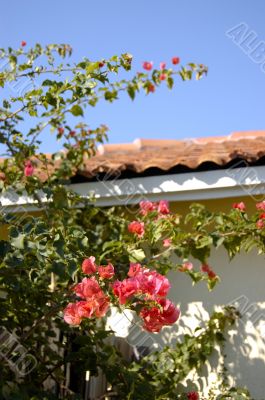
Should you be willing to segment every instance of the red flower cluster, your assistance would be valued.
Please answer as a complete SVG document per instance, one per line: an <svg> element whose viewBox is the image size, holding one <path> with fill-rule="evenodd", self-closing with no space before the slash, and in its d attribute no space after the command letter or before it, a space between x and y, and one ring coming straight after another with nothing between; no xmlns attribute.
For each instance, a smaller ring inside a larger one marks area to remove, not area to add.
<svg viewBox="0 0 265 400"><path fill-rule="evenodd" d="M196 392L189 392L187 395L188 400L199 400L199 394Z"/></svg>
<svg viewBox="0 0 265 400"><path fill-rule="evenodd" d="M148 201L141 201L139 205L140 205L140 213L143 215L147 215L149 212L156 211L160 214L162 214L166 215L170 213L168 201L164 200L162 200L158 203L156 203L146 200Z"/></svg>
<svg viewBox="0 0 265 400"><path fill-rule="evenodd" d="M146 200L147 201L141 201L140 204L140 214L144 216L146 216L148 213L156 211L157 212L159 217L162 217L166 215L170 214L169 205L168 201L164 200L162 200L157 203ZM128 231L135 234L140 238L144 237L145 230L145 226L144 222L138 221L132 221L128 226ZM171 243L170 239L166 239L164 245L164 247L169 247Z"/></svg>
<svg viewBox="0 0 265 400"><path fill-rule="evenodd" d="M258 221L256 223L256 227L259 229L263 229L265 226L265 220L264 222L265 217L265 213L264 212L260 214L259 217ZM256 206L257 210L261 211L265 211L265 201L263 201L256 204Z"/></svg>
<svg viewBox="0 0 265 400"><path fill-rule="evenodd" d="M145 61L146 62L143 62L142 66L144 67L142 68L148 71L151 71L153 67L153 62L151 62Z"/></svg>
<svg viewBox="0 0 265 400"><path fill-rule="evenodd" d="M91 256L83 261L82 266L82 270L85 274L90 275L94 274L98 272L100 278L105 279L111 279L115 274L114 268L112 264L110 263L106 266L97 266L95 262L95 257Z"/></svg>
<svg viewBox="0 0 265 400"><path fill-rule="evenodd" d="M163 326L171 325L175 323L178 319L180 315L180 310L168 299L163 298L157 300L158 305L151 307L143 307L140 313L140 315L144 322L143 328L150 332L159 332Z"/></svg>
<svg viewBox="0 0 265 400"><path fill-rule="evenodd" d="M32 176L34 172L34 168L30 160L29 160L27 161L26 161L24 169L24 176L28 177Z"/></svg>
<svg viewBox="0 0 265 400"><path fill-rule="evenodd" d="M26 41L22 40L24 41L21 41L21 46L24 47L27 45Z"/></svg>
<svg viewBox="0 0 265 400"><path fill-rule="evenodd" d="M132 296L137 295L144 295L147 300L151 299L154 300L158 297L165 297L170 289L170 285L168 279L164 276L160 274L155 271L151 271L140 264L131 263L130 268L128 274L129 278L125 279L122 281L115 281L113 285L113 289L114 293L119 299L120 304L125 304Z"/></svg>
<svg viewBox="0 0 265 400"><path fill-rule="evenodd" d="M98 269L99 276L103 279L111 279L114 275L114 269L113 265L109 263L107 266L99 266Z"/></svg>
<svg viewBox="0 0 265 400"><path fill-rule="evenodd" d="M144 61L142 65L143 69L148 70L146 71L151 71L153 67L153 62L149 61ZM179 64L180 60L180 58L178 57L172 57L171 61L173 65L175 65ZM165 70L166 68L166 63L164 62L160 62L160 68L161 70Z"/></svg>
<svg viewBox="0 0 265 400"><path fill-rule="evenodd" d="M256 223L256 227L259 229L263 229L265 225L264 220L263 219L259 219Z"/></svg>
<svg viewBox="0 0 265 400"><path fill-rule="evenodd" d="M184 262L180 268L179 267L179 271L183 272L190 271L193 269L193 264L190 262Z"/></svg>
<svg viewBox="0 0 265 400"><path fill-rule="evenodd" d="M82 266L82 270L85 274L89 275L94 274L97 270L97 265L95 263L95 257L91 256L83 261Z"/></svg>
<svg viewBox="0 0 265 400"><path fill-rule="evenodd" d="M128 230L131 234L132 233L136 234L139 238L143 237L145 231L144 228L144 222L136 221L132 221L128 226Z"/></svg>
<svg viewBox="0 0 265 400"><path fill-rule="evenodd" d="M109 299L102 290L94 276L90 278L84 278L81 283L77 284L73 289L78 297L84 299L75 303L69 303L64 311L64 319L68 324L75 325L79 325L83 318L99 317L103 317L109 309Z"/></svg>
<svg viewBox="0 0 265 400"><path fill-rule="evenodd" d="M256 206L257 210L265 211L265 201L264 201L257 203Z"/></svg>
<svg viewBox="0 0 265 400"><path fill-rule="evenodd" d="M128 278L121 281L117 280L108 286L108 290L113 292L120 304L133 305L141 305L139 314L144 322L143 328L151 332L159 332L163 326L173 324L179 317L180 311L170 300L165 299L170 287L168 279L155 271L151 271L137 263L131 263L128 274ZM95 262L95 257L91 256L83 261L82 266L83 273L94 276L85 278L72 289L81 300L74 303L69 303L64 310L64 321L71 325L79 325L83 318L103 317L109 309L110 299L104 292L100 286L100 281L96 277L97 272L100 279L111 279L114 275L114 267L110 263L106 266L97 266Z"/></svg>
<svg viewBox="0 0 265 400"><path fill-rule="evenodd" d="M147 88L147 92L149 93L151 93L149 92L154 93L156 88L155 89L155 85L150 82L149 81Z"/></svg>
<svg viewBox="0 0 265 400"><path fill-rule="evenodd" d="M242 212L244 212L246 210L246 206L245 206L244 202L239 202L241 203L234 203L232 207L232 208L240 210Z"/></svg>
<svg viewBox="0 0 265 400"><path fill-rule="evenodd" d="M208 264L202 264L201 266L201 270L202 272L206 272L208 274L208 278L210 279L214 279L216 278L216 274L215 273L210 267Z"/></svg>
<svg viewBox="0 0 265 400"><path fill-rule="evenodd" d="M64 128L62 127L58 127L58 131L57 129L58 133L58 135L61 137L64 133Z"/></svg>
<svg viewBox="0 0 265 400"><path fill-rule="evenodd" d="M69 303L64 312L64 320L71 325L79 325L83 318L102 317L105 315L109 308L110 301L101 288L95 276L90 277L92 278L85 278L72 289L76 294L79 297L84 300L73 303ZM99 278L104 279L111 279L115 273L113 265L109 263L107 266L97 266L95 262L95 257L91 256L83 261L82 266L82 270L85 274L90 275L98 273Z"/></svg>
<svg viewBox="0 0 265 400"><path fill-rule="evenodd" d="M172 64L175 65L179 64L180 60L180 58L178 57L173 57L172 60Z"/></svg>
<svg viewBox="0 0 265 400"><path fill-rule="evenodd" d="M152 212L156 210L157 208L156 203L154 203L150 201L146 200L148 201L141 201L139 205L140 205L140 212L142 215L146 215L150 212Z"/></svg>
<svg viewBox="0 0 265 400"><path fill-rule="evenodd" d="M168 279L155 271L151 271L137 263L138 264L131 263L127 278L122 281L115 281L113 285L113 294L118 297L120 304L125 304L131 301L136 301L136 304L144 304L139 314L144 322L143 328L150 332L159 332L163 326L173 324L179 318L180 312L178 308L169 300L165 298L169 290L170 286Z"/></svg>

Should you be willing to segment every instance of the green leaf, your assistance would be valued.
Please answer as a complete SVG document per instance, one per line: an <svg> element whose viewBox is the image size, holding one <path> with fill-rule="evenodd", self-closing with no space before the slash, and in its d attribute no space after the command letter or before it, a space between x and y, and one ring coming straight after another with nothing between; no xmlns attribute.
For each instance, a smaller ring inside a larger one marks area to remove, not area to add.
<svg viewBox="0 0 265 400"><path fill-rule="evenodd" d="M51 271L52 272L53 272L57 275L62 278L65 276L65 271L66 267L64 263L60 261L55 260L52 262Z"/></svg>
<svg viewBox="0 0 265 400"><path fill-rule="evenodd" d="M210 246L211 246L213 242L213 240L211 236L205 236L200 238L199 238L196 243L197 250L198 249L205 247Z"/></svg>
<svg viewBox="0 0 265 400"><path fill-rule="evenodd" d="M211 292L219 281L218 277L217 277L213 279L208 279L208 283L207 284L209 292L210 290Z"/></svg>
<svg viewBox="0 0 265 400"><path fill-rule="evenodd" d="M23 249L24 247L24 242L26 235L24 234L19 234L16 238L12 238L11 240L11 244L12 246L17 248L19 249Z"/></svg>
<svg viewBox="0 0 265 400"><path fill-rule="evenodd" d="M110 61L117 62L118 62L119 58L117 55L115 55L111 57L110 60Z"/></svg>
<svg viewBox="0 0 265 400"><path fill-rule="evenodd" d="M144 260L145 258L145 254L143 250L141 249L134 249L129 252L129 260L132 262L140 262Z"/></svg>
<svg viewBox="0 0 265 400"><path fill-rule="evenodd" d="M105 249L114 248L121 247L122 243L118 241L107 241L109 242L105 242L102 247L103 251L107 250Z"/></svg>
<svg viewBox="0 0 265 400"><path fill-rule="evenodd" d="M168 77L167 80L167 85L169 89L172 89L174 84L174 81L172 77Z"/></svg>
<svg viewBox="0 0 265 400"><path fill-rule="evenodd" d="M86 72L89 73L93 72L93 71L99 67L99 63L97 62L91 62L91 64L90 62L86 68Z"/></svg>
<svg viewBox="0 0 265 400"><path fill-rule="evenodd" d="M195 70L197 67L198 66L194 63L188 63L188 65L192 68L190 69Z"/></svg>
<svg viewBox="0 0 265 400"><path fill-rule="evenodd" d="M17 64L17 57L13 55L12 54L9 58L9 62L12 69L15 69Z"/></svg>
<svg viewBox="0 0 265 400"><path fill-rule="evenodd" d="M52 86L54 83L55 82L49 79L47 79L43 81L42 86Z"/></svg>
<svg viewBox="0 0 265 400"><path fill-rule="evenodd" d="M220 247L223 243L225 239L224 235L223 237L219 237L216 241L215 243L214 243L216 248Z"/></svg>
<svg viewBox="0 0 265 400"><path fill-rule="evenodd" d="M84 115L83 110L81 107L82 106L76 105L75 105L71 108L70 113L71 111L72 115L77 116L82 116Z"/></svg>
<svg viewBox="0 0 265 400"><path fill-rule="evenodd" d="M115 90L113 91L106 91L104 95L106 101L107 100L111 102L116 99L117 99L118 92Z"/></svg>
<svg viewBox="0 0 265 400"><path fill-rule="evenodd" d="M133 87L132 86L128 86L127 91L128 94L133 101L135 97L135 91Z"/></svg>

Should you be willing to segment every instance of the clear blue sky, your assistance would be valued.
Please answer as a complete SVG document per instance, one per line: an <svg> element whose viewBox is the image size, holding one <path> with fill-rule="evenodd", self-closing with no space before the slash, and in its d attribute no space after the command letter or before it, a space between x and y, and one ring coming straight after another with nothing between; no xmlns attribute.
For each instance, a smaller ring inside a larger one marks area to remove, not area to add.
<svg viewBox="0 0 265 400"><path fill-rule="evenodd" d="M106 123L110 128L109 138L112 143L132 141L136 138L182 138L217 135L225 135L236 130L248 130L265 129L265 74L257 64L227 37L225 32L241 22L246 23L250 29L257 33L258 41L265 41L265 0L200 0L181 1L177 0L111 0L93 1L89 0L61 1L57 0L35 1L8 0L1 2L0 31L1 47L12 46L17 47L23 39L30 45L39 42L43 44L52 43L68 43L73 46L75 59L87 56L92 59L98 59L128 51L134 55L134 71L139 71L143 60L152 60L156 63L170 60L173 55L179 56L184 63L191 61L206 64L209 68L208 77L198 82L178 83L172 92L162 88L154 95L140 96L133 102L124 95L119 101L113 104L101 104L95 109L90 109L86 116L87 123L95 126L100 123ZM48 136L42 149L50 152L59 146Z"/></svg>

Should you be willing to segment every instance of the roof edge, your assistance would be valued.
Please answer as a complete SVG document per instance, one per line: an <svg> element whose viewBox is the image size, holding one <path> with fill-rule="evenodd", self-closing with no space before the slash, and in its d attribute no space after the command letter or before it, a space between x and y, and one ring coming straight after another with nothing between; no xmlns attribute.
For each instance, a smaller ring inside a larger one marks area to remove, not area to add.
<svg viewBox="0 0 265 400"><path fill-rule="evenodd" d="M89 182L74 184L67 186L85 198L89 198L93 192L96 202L90 202L100 207L118 205L129 206L135 204L144 199L155 201L166 199L170 201L193 201L209 199L214 199L244 196L249 196L258 201L260 195L265 194L265 166L258 167L238 168L233 169L188 173L128 179L119 179L108 181ZM0 195L0 201L3 207L13 212L34 211L40 210L34 200L27 196L19 196L8 193L6 196ZM47 201L43 193L39 192L44 202Z"/></svg>

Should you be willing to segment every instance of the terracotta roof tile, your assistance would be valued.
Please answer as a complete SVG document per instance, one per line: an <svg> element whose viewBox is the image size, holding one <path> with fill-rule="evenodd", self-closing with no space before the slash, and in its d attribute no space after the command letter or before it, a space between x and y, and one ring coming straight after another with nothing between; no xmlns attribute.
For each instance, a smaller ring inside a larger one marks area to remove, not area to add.
<svg viewBox="0 0 265 400"><path fill-rule="evenodd" d="M210 163L215 164L217 168L223 168L234 160L242 159L249 163L254 163L265 156L265 131L248 131L244 132L234 132L228 136L198 138L183 140L166 140L136 139L133 143L119 144L111 144L101 145L97 155L86 161L84 170L79 170L77 174L90 179L100 174L105 174L109 177L124 175L130 171L136 174L142 174L151 168L164 172L172 170L185 167L191 170L196 170L204 163Z"/></svg>
<svg viewBox="0 0 265 400"><path fill-rule="evenodd" d="M136 139L133 143L117 144L110 144L100 145L98 149L98 153L93 157L85 161L84 168L77 171L73 171L73 181L103 179L107 179L146 175L157 175L163 173L176 173L187 171L202 170L224 168L228 167L236 163L240 160L248 164L255 165L265 165L265 130L263 131L256 131L234 132L227 136L208 137L180 140ZM46 173L37 167L37 174L42 180L46 180Z"/></svg>
<svg viewBox="0 0 265 400"><path fill-rule="evenodd" d="M234 132L230 135L232 140L245 139L254 139L258 137L265 137L265 132L264 130L260 130L258 131L244 131Z"/></svg>

